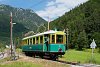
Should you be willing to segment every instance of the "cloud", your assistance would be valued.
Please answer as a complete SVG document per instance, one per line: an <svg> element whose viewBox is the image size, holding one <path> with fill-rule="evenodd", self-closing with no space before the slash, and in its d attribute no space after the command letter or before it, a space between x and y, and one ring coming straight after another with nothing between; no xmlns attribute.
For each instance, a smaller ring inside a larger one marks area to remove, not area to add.
<svg viewBox="0 0 100 67"><path fill-rule="evenodd" d="M53 1L49 1L51 2L48 2L46 6L51 6L55 4L55 2Z"/></svg>
<svg viewBox="0 0 100 67"><path fill-rule="evenodd" d="M63 15L64 13L69 11L73 8L74 8L80 4L84 3L85 2L89 0L51 0L53 1L49 1L46 5L46 6L43 10L37 11L36 12L37 14L46 20L48 20L47 17L49 16L51 20L53 20L58 17Z"/></svg>

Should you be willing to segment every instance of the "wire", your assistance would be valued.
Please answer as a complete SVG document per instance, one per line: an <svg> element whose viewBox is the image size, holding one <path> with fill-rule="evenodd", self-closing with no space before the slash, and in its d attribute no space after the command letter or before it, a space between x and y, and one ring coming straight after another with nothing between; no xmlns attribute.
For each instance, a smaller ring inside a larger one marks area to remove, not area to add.
<svg viewBox="0 0 100 67"><path fill-rule="evenodd" d="M44 0L40 0L39 2L29 7L30 8L32 8L38 6L42 3L44 2Z"/></svg>

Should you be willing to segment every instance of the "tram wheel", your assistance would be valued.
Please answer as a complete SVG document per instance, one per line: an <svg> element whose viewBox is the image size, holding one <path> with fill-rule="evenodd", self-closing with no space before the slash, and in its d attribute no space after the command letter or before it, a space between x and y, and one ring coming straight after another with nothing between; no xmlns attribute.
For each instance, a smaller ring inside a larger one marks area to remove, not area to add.
<svg viewBox="0 0 100 67"><path fill-rule="evenodd" d="M58 59L58 55L54 55L54 54L50 56L51 61L52 60L55 61Z"/></svg>
<svg viewBox="0 0 100 67"><path fill-rule="evenodd" d="M25 51L25 55L28 56L32 57L33 56L32 53L26 52Z"/></svg>

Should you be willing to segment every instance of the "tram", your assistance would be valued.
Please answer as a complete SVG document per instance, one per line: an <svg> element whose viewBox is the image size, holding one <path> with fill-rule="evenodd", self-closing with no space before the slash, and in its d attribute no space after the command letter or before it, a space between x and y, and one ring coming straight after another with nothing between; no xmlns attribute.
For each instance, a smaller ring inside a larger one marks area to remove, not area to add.
<svg viewBox="0 0 100 67"><path fill-rule="evenodd" d="M56 60L59 56L60 55L64 55L66 50L66 33L63 32L65 31L48 30L50 31L48 31L41 33L36 34L31 36L26 37L22 39L22 51L28 56L35 56L33 57L38 56L40 56L42 58L45 56L49 57L51 59Z"/></svg>

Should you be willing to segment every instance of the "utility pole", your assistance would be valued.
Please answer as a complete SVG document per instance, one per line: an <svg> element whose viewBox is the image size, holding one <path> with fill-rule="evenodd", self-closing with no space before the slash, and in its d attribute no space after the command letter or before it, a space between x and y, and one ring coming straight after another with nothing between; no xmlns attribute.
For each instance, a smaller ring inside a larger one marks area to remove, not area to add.
<svg viewBox="0 0 100 67"><path fill-rule="evenodd" d="M15 51L13 50L15 50L14 46L13 45L13 25L17 23L12 23L12 11L10 14L10 39L11 51L11 59L13 55L13 51L14 51L14 55L15 57Z"/></svg>
<svg viewBox="0 0 100 67"><path fill-rule="evenodd" d="M11 51L11 58L12 56L12 48L13 44L12 35L12 11L10 14L10 39Z"/></svg>
<svg viewBox="0 0 100 67"><path fill-rule="evenodd" d="M68 49L68 41L69 29L68 28L66 29L67 33L67 51Z"/></svg>
<svg viewBox="0 0 100 67"><path fill-rule="evenodd" d="M49 25L50 21L50 17L48 15L48 31L50 27Z"/></svg>

